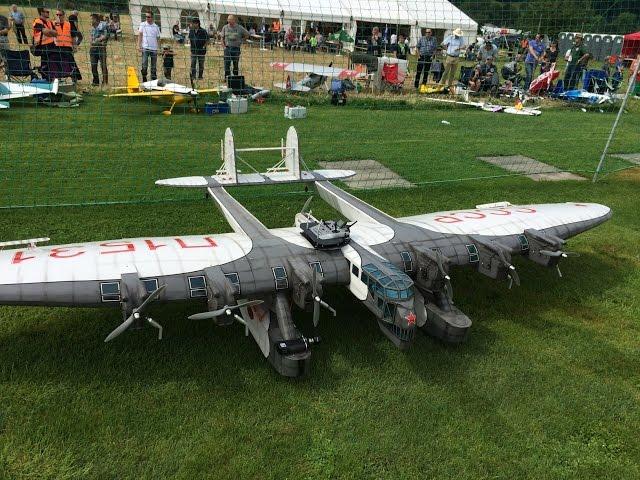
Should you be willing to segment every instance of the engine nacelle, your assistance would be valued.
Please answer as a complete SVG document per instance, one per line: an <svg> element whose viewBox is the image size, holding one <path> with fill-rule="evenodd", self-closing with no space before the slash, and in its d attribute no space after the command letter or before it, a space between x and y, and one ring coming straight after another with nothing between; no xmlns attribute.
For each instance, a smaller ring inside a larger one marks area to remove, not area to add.
<svg viewBox="0 0 640 480"><path fill-rule="evenodd" d="M305 262L299 258L294 257L287 260L292 272L291 277L292 297L295 304L301 309L305 309L312 303L313 281L313 275L311 267ZM322 295L321 283L322 277L322 273L316 273L317 289L317 295Z"/></svg>
<svg viewBox="0 0 640 480"><path fill-rule="evenodd" d="M490 278L498 280L504 280L513 276L515 270L511 263L511 251L506 247L497 242L477 236L471 236L477 248L479 260L477 264L477 270L482 274Z"/></svg>
<svg viewBox="0 0 640 480"><path fill-rule="evenodd" d="M423 291L444 291L446 287L450 261L448 257L444 256L441 252L427 248L419 247L412 247L417 264L415 283L418 288Z"/></svg>
<svg viewBox="0 0 640 480"><path fill-rule="evenodd" d="M206 281L207 299L207 306L209 311L217 310L225 305L233 305L235 302L235 289L219 267L209 267L204 269ZM222 315L214 319L215 324L226 326L234 322L233 317L228 315Z"/></svg>
<svg viewBox="0 0 640 480"><path fill-rule="evenodd" d="M566 242L562 239L553 235L544 233L534 229L528 229L523 232L529 244L528 258L536 263L546 267L553 267L558 265L561 255L553 256L548 254L548 252L559 252ZM547 252L546 254L540 252Z"/></svg>

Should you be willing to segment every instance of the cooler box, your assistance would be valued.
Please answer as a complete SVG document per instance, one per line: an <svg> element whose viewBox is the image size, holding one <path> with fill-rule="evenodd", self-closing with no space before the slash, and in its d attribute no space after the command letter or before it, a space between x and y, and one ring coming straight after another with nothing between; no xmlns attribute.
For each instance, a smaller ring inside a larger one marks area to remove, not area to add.
<svg viewBox="0 0 640 480"><path fill-rule="evenodd" d="M209 115L225 113L229 113L230 109L229 105L224 102L220 102L216 103L205 103L204 113Z"/></svg>
<svg viewBox="0 0 640 480"><path fill-rule="evenodd" d="M285 108L284 114L285 118L292 119L306 118L306 108L302 106L288 107L287 105Z"/></svg>
<svg viewBox="0 0 640 480"><path fill-rule="evenodd" d="M227 101L230 111L229 113L234 114L238 114L247 113L248 109L248 102L247 98L235 97L233 98L229 98Z"/></svg>

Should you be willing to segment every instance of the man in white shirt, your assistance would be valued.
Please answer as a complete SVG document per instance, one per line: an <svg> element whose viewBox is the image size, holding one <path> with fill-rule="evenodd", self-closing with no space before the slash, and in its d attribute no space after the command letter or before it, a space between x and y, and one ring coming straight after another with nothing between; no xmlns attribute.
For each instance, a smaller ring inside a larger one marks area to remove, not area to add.
<svg viewBox="0 0 640 480"><path fill-rule="evenodd" d="M440 80L439 84L443 85L446 84L451 88L456 84L455 76L457 72L457 68L461 51L465 44L463 32L460 28L456 28L451 35L447 36L441 44L446 47L446 58L444 68L444 72Z"/></svg>
<svg viewBox="0 0 640 480"><path fill-rule="evenodd" d="M152 13L147 12L145 17L147 19L139 25L137 45L138 51L142 53L141 71L143 82L147 82L147 72L149 61L151 62L151 80L157 80L157 57L159 45L160 29L154 22Z"/></svg>

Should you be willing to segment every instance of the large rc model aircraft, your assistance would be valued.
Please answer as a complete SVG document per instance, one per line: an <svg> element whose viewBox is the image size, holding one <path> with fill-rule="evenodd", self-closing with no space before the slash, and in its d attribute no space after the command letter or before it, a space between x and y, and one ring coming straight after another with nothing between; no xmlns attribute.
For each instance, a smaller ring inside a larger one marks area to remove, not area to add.
<svg viewBox="0 0 640 480"><path fill-rule="evenodd" d="M154 80L140 83L135 68L131 66L127 68L127 86L118 88L115 90L126 90L126 93L117 93L105 95L108 98L116 97L139 98L148 98L170 106L168 110L164 110L162 114L171 115L174 107L181 104L190 103L196 108L199 95L207 93L219 93L222 88L204 89L195 89L175 83L171 83L160 80Z"/></svg>
<svg viewBox="0 0 640 480"><path fill-rule="evenodd" d="M44 238L0 244L11 249L0 252L0 304L13 305L120 307L123 320L104 340L110 341L132 326L150 324L162 332L162 327L145 312L150 304L182 300L199 301L204 311L188 318L195 320L210 320L221 326L239 322L252 334L262 353L280 374L293 377L305 374L309 369L312 346L320 337L303 335L296 325L292 313L293 307L313 311L313 324L317 327L322 307L336 316L337 312L323 298L325 286L343 286L373 313L382 332L400 349L409 348L418 329L445 342L460 342L466 337L472 321L453 304L451 281L453 267L468 267L488 277L520 284L512 259L517 254L543 266L558 268L559 261L570 254L564 251L565 240L609 220L612 211L604 205L578 202L516 206L505 202L478 206L468 209L394 218L333 185L330 180L345 179L355 172L340 170L300 170L297 136L292 126L283 145L265 150L281 149L282 161L265 173L239 173L235 166L236 152L258 149L235 149L231 131L227 130L222 150L223 165L214 175L160 180L159 185L205 189L231 225L234 233L163 237L147 237L53 246L37 246ZM274 184L293 181L314 182L320 196L353 223L315 219L306 205L295 219L295 227L268 229L225 190L224 186Z"/></svg>
<svg viewBox="0 0 640 480"><path fill-rule="evenodd" d="M302 80L292 82L290 76L287 77L287 81L282 83L274 83L274 87L294 92L309 92L323 84L329 79L336 78L342 80L355 78L358 74L358 71L330 66L301 63L292 63L274 62L269 65L274 69L283 71L289 74L306 74Z"/></svg>

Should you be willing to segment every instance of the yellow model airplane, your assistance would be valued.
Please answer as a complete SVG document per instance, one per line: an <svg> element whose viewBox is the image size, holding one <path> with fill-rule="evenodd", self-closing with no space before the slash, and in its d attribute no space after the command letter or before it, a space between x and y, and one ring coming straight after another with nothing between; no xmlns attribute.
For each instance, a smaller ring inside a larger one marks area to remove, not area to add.
<svg viewBox="0 0 640 480"><path fill-rule="evenodd" d="M127 67L127 86L114 89L117 90L126 90L126 93L117 93L105 95L105 97L147 97L157 101L171 104L168 110L163 111L163 115L171 115L173 108L177 105L192 102L194 109L197 109L197 100L200 94L209 93L219 93L227 87L199 90L174 83L167 83L162 80L154 80L141 83L139 81L135 67Z"/></svg>

